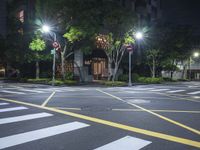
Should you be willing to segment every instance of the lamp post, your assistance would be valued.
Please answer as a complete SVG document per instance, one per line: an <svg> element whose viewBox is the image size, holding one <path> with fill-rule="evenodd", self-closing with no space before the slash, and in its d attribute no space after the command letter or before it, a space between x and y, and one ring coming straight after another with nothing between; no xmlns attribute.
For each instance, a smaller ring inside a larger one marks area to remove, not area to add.
<svg viewBox="0 0 200 150"><path fill-rule="evenodd" d="M56 48L60 47L59 46L59 43L58 45L56 34L54 32L50 32L53 34L53 41L52 46L54 47L53 52L53 59L52 74L52 86L56 85L55 84L55 70L56 56ZM50 27L46 25L43 25L42 27L42 31L46 33L49 33L50 31Z"/></svg>
<svg viewBox="0 0 200 150"><path fill-rule="evenodd" d="M189 58L189 80L191 81L192 70L191 69L192 56L194 57L195 58L199 57L200 53L198 52L194 52L193 55L191 56Z"/></svg>
<svg viewBox="0 0 200 150"><path fill-rule="evenodd" d="M131 75L131 61L132 63L131 56L133 51L133 47L130 45L129 45L126 47L128 52L129 52L129 80L128 85L129 87L132 86Z"/></svg>

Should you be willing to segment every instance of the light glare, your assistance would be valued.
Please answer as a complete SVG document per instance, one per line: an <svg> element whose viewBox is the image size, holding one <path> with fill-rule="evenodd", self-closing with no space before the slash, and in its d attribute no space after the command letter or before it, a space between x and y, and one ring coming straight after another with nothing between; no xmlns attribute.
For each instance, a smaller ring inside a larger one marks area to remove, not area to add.
<svg viewBox="0 0 200 150"><path fill-rule="evenodd" d="M50 31L50 27L46 25L44 25L43 24L42 29L44 32L49 32Z"/></svg>
<svg viewBox="0 0 200 150"><path fill-rule="evenodd" d="M137 32L135 35L136 39L142 39L143 38L143 34L141 32Z"/></svg>
<svg viewBox="0 0 200 150"><path fill-rule="evenodd" d="M194 57L199 57L199 53L197 52L195 52L194 55Z"/></svg>

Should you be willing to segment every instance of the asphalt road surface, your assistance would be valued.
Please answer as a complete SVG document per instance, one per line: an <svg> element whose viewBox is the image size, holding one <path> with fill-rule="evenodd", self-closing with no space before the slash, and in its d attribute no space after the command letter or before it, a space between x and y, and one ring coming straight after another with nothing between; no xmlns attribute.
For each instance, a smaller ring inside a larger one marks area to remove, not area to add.
<svg viewBox="0 0 200 150"><path fill-rule="evenodd" d="M130 87L91 87L87 86L73 87L55 87L44 85L13 83L0 83L0 149L17 150L195 150L200 149L200 82L185 82L183 83L178 83L159 85L137 85Z"/></svg>

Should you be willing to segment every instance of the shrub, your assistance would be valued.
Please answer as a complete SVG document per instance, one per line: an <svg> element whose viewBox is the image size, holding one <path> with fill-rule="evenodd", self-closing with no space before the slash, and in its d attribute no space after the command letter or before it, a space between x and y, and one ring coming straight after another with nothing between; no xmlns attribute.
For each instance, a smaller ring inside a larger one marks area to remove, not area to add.
<svg viewBox="0 0 200 150"><path fill-rule="evenodd" d="M187 79L178 79L178 81L190 81Z"/></svg>
<svg viewBox="0 0 200 150"><path fill-rule="evenodd" d="M116 81L115 82L111 81L104 81L100 82L104 85L109 86L124 86L128 84L126 82Z"/></svg>
<svg viewBox="0 0 200 150"><path fill-rule="evenodd" d="M176 82L177 80L169 78L170 77L163 77L163 80L167 82Z"/></svg>
<svg viewBox="0 0 200 150"><path fill-rule="evenodd" d="M120 81L124 81L124 82L128 81L128 74L121 74L120 76L119 74L118 80Z"/></svg>
<svg viewBox="0 0 200 150"><path fill-rule="evenodd" d="M138 82L142 83L151 84L158 84L163 82L163 79L162 78L158 78L144 77L139 77L138 80Z"/></svg>
<svg viewBox="0 0 200 150"><path fill-rule="evenodd" d="M132 76L132 80L133 82L137 82L140 76L136 73L133 73Z"/></svg>
<svg viewBox="0 0 200 150"><path fill-rule="evenodd" d="M65 75L65 79L68 80L72 80L73 78L73 73L71 72L67 72Z"/></svg>
<svg viewBox="0 0 200 150"><path fill-rule="evenodd" d="M27 79L27 82L33 83L37 83L46 84L52 79L46 78L41 78L37 79Z"/></svg>
<svg viewBox="0 0 200 150"><path fill-rule="evenodd" d="M127 74L121 74L123 75L119 75L118 80L121 81L128 82L129 79L129 75ZM139 77L140 76L136 73L133 73L131 76L131 78L133 82L137 82Z"/></svg>

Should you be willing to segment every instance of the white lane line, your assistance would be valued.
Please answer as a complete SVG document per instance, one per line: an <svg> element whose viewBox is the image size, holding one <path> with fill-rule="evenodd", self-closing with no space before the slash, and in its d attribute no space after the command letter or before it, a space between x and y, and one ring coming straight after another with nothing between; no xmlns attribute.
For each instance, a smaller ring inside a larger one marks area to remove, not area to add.
<svg viewBox="0 0 200 150"><path fill-rule="evenodd" d="M155 92L166 91L170 89L156 89L154 90L149 90Z"/></svg>
<svg viewBox="0 0 200 150"><path fill-rule="evenodd" d="M154 90L156 88L136 88L133 90L145 90L143 91L148 90Z"/></svg>
<svg viewBox="0 0 200 150"><path fill-rule="evenodd" d="M173 93L182 92L186 90L175 90L173 91L167 91L167 93Z"/></svg>
<svg viewBox="0 0 200 150"><path fill-rule="evenodd" d="M107 144L101 147L94 149L95 150L138 150L150 144L151 142L152 144L152 142L137 138L129 136L125 136L127 137L124 137L120 139L113 142Z"/></svg>
<svg viewBox="0 0 200 150"><path fill-rule="evenodd" d="M9 103L0 103L0 106L5 105L9 105Z"/></svg>
<svg viewBox="0 0 200 150"><path fill-rule="evenodd" d="M16 107L6 108L0 109L0 112L7 112L11 111L24 110L29 108L21 106L20 107Z"/></svg>
<svg viewBox="0 0 200 150"><path fill-rule="evenodd" d="M13 94L21 94L22 95L26 93L22 92L18 92L14 91L2 90L1 92Z"/></svg>
<svg viewBox="0 0 200 150"><path fill-rule="evenodd" d="M197 91L188 93L186 94L192 95L199 94L200 92L200 91Z"/></svg>
<svg viewBox="0 0 200 150"><path fill-rule="evenodd" d="M84 123L78 122L72 122L70 123L64 124L56 126L45 128L37 130L27 132L19 134L9 136L1 138L0 139L0 149L8 148L9 147L14 146L25 143L41 139L56 135L71 131L86 127L91 126L89 125Z"/></svg>
<svg viewBox="0 0 200 150"><path fill-rule="evenodd" d="M46 93L44 91L34 90L35 89L30 90L26 89L20 89L22 88L18 89L18 90L28 92L41 93Z"/></svg>
<svg viewBox="0 0 200 150"><path fill-rule="evenodd" d="M43 106L43 107L47 105L47 104L54 95L56 92L55 91L53 92L52 93L44 102L41 106Z"/></svg>
<svg viewBox="0 0 200 150"><path fill-rule="evenodd" d="M0 125L3 124L11 123L16 122L29 120L41 118L53 116L53 114L51 114L43 112L44 113L40 113L25 115L12 117L4 118L0 119Z"/></svg>

